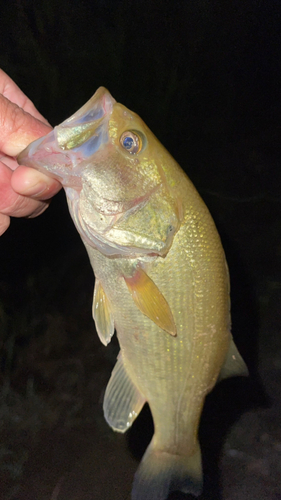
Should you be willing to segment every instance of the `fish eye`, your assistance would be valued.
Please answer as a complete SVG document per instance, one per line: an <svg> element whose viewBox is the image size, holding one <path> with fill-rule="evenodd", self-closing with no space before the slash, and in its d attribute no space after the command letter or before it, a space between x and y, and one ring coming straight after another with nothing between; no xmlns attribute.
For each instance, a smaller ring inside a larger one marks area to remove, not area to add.
<svg viewBox="0 0 281 500"><path fill-rule="evenodd" d="M125 149L131 154L135 154L139 153L142 148L142 140L140 136L136 133L132 131L127 131L123 132L120 138L120 142L121 146Z"/></svg>

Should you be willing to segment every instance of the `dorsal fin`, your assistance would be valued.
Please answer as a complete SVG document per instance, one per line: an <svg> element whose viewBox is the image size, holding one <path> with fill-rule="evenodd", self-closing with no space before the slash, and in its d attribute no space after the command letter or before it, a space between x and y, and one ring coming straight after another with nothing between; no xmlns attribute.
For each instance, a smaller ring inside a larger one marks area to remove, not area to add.
<svg viewBox="0 0 281 500"><path fill-rule="evenodd" d="M232 376L245 376L249 375L248 369L233 340L231 336L231 340L228 352L226 356L225 361L223 365L219 375L218 380L219 381Z"/></svg>

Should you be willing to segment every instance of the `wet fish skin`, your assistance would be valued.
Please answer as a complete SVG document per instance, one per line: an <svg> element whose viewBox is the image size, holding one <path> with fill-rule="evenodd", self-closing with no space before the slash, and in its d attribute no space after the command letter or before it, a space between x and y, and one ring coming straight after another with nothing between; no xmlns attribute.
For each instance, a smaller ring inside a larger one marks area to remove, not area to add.
<svg viewBox="0 0 281 500"><path fill-rule="evenodd" d="M93 307L93 314L100 339L107 346L116 328L121 350L106 391L104 402L105 418L115 431L125 432L137 416L145 402L149 404L154 421L155 433L135 476L132 495L132 500L165 500L170 491L177 490L198 495L202 487L201 456L197 437L199 421L205 397L220 377L248 373L244 363L233 342L230 331L229 292L229 279L224 253L217 230L208 210L188 177L138 116L114 100L106 89L100 88L89 102L46 137L31 144L19 157L19 162L38 169L60 180L65 188L71 215L85 245L96 277Z"/></svg>

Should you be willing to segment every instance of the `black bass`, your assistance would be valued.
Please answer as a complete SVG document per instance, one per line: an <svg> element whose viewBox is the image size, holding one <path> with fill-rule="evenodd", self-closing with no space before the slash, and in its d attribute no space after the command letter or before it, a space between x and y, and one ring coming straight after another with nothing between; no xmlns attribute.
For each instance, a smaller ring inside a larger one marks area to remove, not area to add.
<svg viewBox="0 0 281 500"><path fill-rule="evenodd" d="M153 417L155 432L134 479L132 500L165 500L170 492L176 490L199 495L202 488L201 455L197 436L199 421L205 397L219 378L247 373L246 367L233 342L230 330L229 279L225 256L217 230L208 210L191 182L176 162L137 115L115 101L106 89L100 88L81 109L46 136L32 143L18 156L19 163L35 168L59 180L65 189L71 215L85 245L96 277L93 304L93 315L100 340L107 345L116 329L121 349L105 393L104 412L106 420L115 431L124 432L130 427L145 403L149 404Z"/></svg>

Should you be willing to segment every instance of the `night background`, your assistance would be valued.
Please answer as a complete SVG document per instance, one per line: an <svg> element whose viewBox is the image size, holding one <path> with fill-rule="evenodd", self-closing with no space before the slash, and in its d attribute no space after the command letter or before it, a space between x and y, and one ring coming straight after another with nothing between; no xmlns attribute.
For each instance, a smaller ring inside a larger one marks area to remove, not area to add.
<svg viewBox="0 0 281 500"><path fill-rule="evenodd" d="M230 270L233 330L234 339L250 370L250 377L225 380L207 398L200 429L205 479L204 491L200 500L281 500L281 334L281 226L280 222L281 150L280 144L281 128L281 5L279 0L219 0L137 0L86 0L78 2L66 0L14 0L0 4L0 65L28 96L53 126L60 123L84 104L100 85L106 86L115 99L139 114L182 167L193 182L209 208L220 233ZM53 199L49 209L35 220L15 219L0 241L0 346L1 350L0 433L0 498L4 500L129 500L134 472L153 432L149 411L146 407L127 435L116 434L107 426L102 413L103 394L118 352L116 337L106 348L99 342L91 315L91 308L94 279L86 253L69 215L63 192ZM168 498L182 500L192 497L175 493Z"/></svg>

